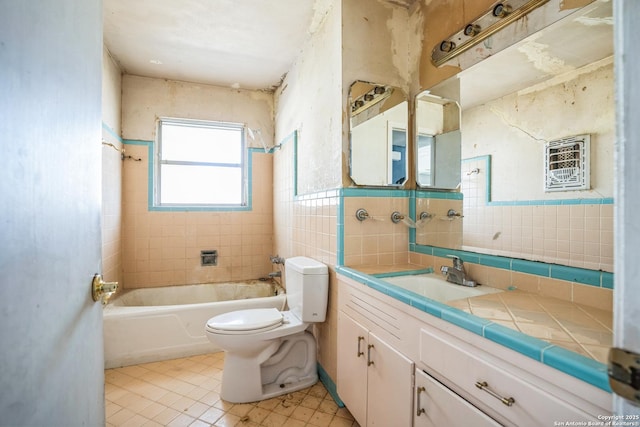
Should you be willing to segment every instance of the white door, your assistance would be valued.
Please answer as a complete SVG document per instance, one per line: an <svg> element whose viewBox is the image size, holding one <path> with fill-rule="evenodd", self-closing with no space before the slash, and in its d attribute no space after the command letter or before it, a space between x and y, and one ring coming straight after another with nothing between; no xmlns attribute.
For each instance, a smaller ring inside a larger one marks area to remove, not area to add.
<svg viewBox="0 0 640 427"><path fill-rule="evenodd" d="M412 409L413 403L412 399L413 373L414 363L370 332L367 354L370 365L368 371L367 426L377 426L381 427L394 426L400 427L412 425Z"/></svg>
<svg viewBox="0 0 640 427"><path fill-rule="evenodd" d="M100 271L100 224L102 5L100 0L15 1L0 0L0 426L104 426L104 383L102 329L102 307L91 299L90 285L93 274Z"/></svg>
<svg viewBox="0 0 640 427"><path fill-rule="evenodd" d="M640 209L640 167L640 123L638 119L640 112L640 90L638 78L640 71L640 58L637 54L637 23L640 18L640 1L615 1L613 5L614 9L614 43L616 91L617 143L615 156L616 174L615 211L615 249L614 320L614 346L631 352L640 353L640 333L638 327L640 323L640 263L638 263L638 254L640 247L640 227L638 227L638 213ZM626 416L640 415L640 406L635 406L624 398L614 395L614 414Z"/></svg>
<svg viewBox="0 0 640 427"><path fill-rule="evenodd" d="M337 390L338 394L356 420L363 426L367 425L367 360L368 330L340 310L338 315L337 368Z"/></svg>

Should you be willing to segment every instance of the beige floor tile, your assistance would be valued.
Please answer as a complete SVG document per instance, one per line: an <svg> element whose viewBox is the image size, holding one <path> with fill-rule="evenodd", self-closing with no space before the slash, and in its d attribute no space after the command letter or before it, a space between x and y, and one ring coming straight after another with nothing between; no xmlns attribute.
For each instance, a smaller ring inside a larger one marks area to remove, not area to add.
<svg viewBox="0 0 640 427"><path fill-rule="evenodd" d="M232 408L228 410L229 413L235 415L239 417L243 417L249 413L255 406L251 404L235 404Z"/></svg>
<svg viewBox="0 0 640 427"><path fill-rule="evenodd" d="M169 427L187 427L195 421L197 421L192 417L191 417L186 414L180 414L170 422L166 425Z"/></svg>
<svg viewBox="0 0 640 427"><path fill-rule="evenodd" d="M246 416L248 416L250 421L255 422L259 424L268 416L271 411L269 411L263 408L257 407L259 406L254 406L249 412Z"/></svg>
<svg viewBox="0 0 640 427"><path fill-rule="evenodd" d="M305 423L306 422L291 418L289 418L281 425L284 427L304 427L305 425Z"/></svg>
<svg viewBox="0 0 640 427"><path fill-rule="evenodd" d="M167 409L167 407L156 402L153 402L152 404L140 411L140 414L146 418L151 419L153 419L163 411Z"/></svg>
<svg viewBox="0 0 640 427"><path fill-rule="evenodd" d="M316 397L315 397L308 395L301 401L300 406L315 410L318 409L319 406L322 400Z"/></svg>
<svg viewBox="0 0 640 427"><path fill-rule="evenodd" d="M293 412L290 417L291 418L302 421L307 422L308 422L310 418L311 418L315 411L312 409L307 408L302 406L298 406Z"/></svg>
<svg viewBox="0 0 640 427"><path fill-rule="evenodd" d="M159 399L156 401L159 403L166 406L169 406L177 401L182 397L178 394L171 391L170 391L165 394Z"/></svg>
<svg viewBox="0 0 640 427"><path fill-rule="evenodd" d="M112 416L110 417L108 421L114 425L118 425L118 426L123 424L127 421L135 416L136 414L132 411L126 408L123 408Z"/></svg>
<svg viewBox="0 0 640 427"><path fill-rule="evenodd" d="M270 412L268 416L262 421L262 425L265 427L278 427L282 426L286 422L287 418L286 416L278 414L274 412Z"/></svg>
<svg viewBox="0 0 640 427"><path fill-rule="evenodd" d="M199 420L200 419L210 424L213 424L225 414L225 412L217 408L211 407L204 412L204 413L199 416Z"/></svg>
<svg viewBox="0 0 640 427"><path fill-rule="evenodd" d="M121 427L138 427L144 424L150 420L147 419L138 414L136 414L131 418L124 423L119 425Z"/></svg>
<svg viewBox="0 0 640 427"><path fill-rule="evenodd" d="M240 421L241 417L231 414L227 413L222 416L222 417L218 419L214 425L214 426L219 427L227 427L236 426Z"/></svg>
<svg viewBox="0 0 640 427"><path fill-rule="evenodd" d="M197 402L196 401L192 399L182 396L181 398L170 404L168 406L180 412L185 412L187 411L189 407L190 407Z"/></svg>
<svg viewBox="0 0 640 427"><path fill-rule="evenodd" d="M347 408L339 408L322 384L318 383L309 388L262 401L244 404L234 404L220 399L220 389L224 359L222 353L212 354L105 370L105 392L106 426L146 426L150 427L167 426L179 427L183 426L202 427L208 426L275 427L352 427L357 425Z"/></svg>
<svg viewBox="0 0 640 427"><path fill-rule="evenodd" d="M175 418L180 415L180 412L172 408L167 408L153 418L153 420L163 425L167 425L170 422Z"/></svg>
<svg viewBox="0 0 640 427"><path fill-rule="evenodd" d="M331 415L335 415L337 412L339 408L338 406L332 398L328 397L323 400L320 404L318 408L318 411L331 414Z"/></svg>
<svg viewBox="0 0 640 427"><path fill-rule="evenodd" d="M219 401L220 401L220 397L219 393L211 391L208 391L207 394L206 394L199 399L198 400L210 406L212 406Z"/></svg>
<svg viewBox="0 0 640 427"><path fill-rule="evenodd" d="M333 419L335 417L331 414L325 413L324 412L316 411L309 420L308 424L315 426L322 427L328 427Z"/></svg>

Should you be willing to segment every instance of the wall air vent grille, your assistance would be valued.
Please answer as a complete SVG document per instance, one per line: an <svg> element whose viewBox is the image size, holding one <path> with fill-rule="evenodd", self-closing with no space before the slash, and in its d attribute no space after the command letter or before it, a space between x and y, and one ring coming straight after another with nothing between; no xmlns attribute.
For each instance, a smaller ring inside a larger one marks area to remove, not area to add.
<svg viewBox="0 0 640 427"><path fill-rule="evenodd" d="M561 191L584 190L590 189L590 174L589 170L590 162L589 152L590 140L590 135L578 135L548 142L545 146L545 192Z"/></svg>

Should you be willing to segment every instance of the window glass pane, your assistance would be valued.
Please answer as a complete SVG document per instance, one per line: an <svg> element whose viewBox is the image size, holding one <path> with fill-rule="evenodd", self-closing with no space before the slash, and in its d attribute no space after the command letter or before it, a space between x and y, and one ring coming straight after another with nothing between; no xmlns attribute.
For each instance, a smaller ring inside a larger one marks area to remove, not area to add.
<svg viewBox="0 0 640 427"><path fill-rule="evenodd" d="M168 123L162 123L161 135L162 139L162 160L207 162L212 163L228 163L239 164L242 160L242 128L221 128Z"/></svg>
<svg viewBox="0 0 640 427"><path fill-rule="evenodd" d="M242 168L203 166L166 165L161 165L161 200L163 204L231 204L238 205L242 203Z"/></svg>

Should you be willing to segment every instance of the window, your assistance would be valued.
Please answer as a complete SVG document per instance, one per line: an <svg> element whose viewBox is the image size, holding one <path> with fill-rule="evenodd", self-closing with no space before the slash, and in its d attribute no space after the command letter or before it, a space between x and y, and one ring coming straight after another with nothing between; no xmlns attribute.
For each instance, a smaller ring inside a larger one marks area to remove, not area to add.
<svg viewBox="0 0 640 427"><path fill-rule="evenodd" d="M194 206L229 207L246 205L246 181L244 139L244 126L239 124L180 119L161 118L158 123L156 151L156 165L155 205L166 207Z"/></svg>

